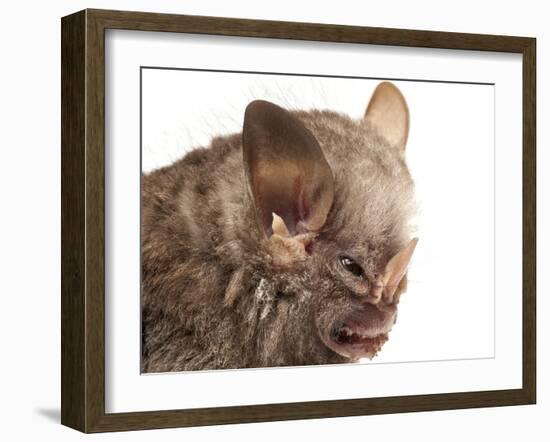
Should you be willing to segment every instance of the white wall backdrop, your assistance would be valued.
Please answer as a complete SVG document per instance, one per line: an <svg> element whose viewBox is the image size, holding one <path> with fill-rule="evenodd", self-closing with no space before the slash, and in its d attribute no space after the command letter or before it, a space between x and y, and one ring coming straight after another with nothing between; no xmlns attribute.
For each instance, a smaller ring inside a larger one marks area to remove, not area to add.
<svg viewBox="0 0 550 442"><path fill-rule="evenodd" d="M538 299L539 403L535 406L512 407L395 415L183 429L99 435L94 440L200 440L207 439L277 441L287 437L327 440L361 437L378 440L399 439L431 441L498 440L544 440L548 433L547 417L550 412L550 383L544 373L550 369L550 327L544 316L550 305L546 296L550 290L550 280L548 275L550 240L547 226L550 221L550 200L547 193L550 183L550 157L546 148L550 143L550 131L545 123L550 119L550 85L544 80L550 76L550 31L545 3L532 0L521 2L474 1L442 2L433 0L372 2L341 1L337 2L299 2L288 0L261 2L206 0L185 2L170 0L146 1L86 0L40 2L24 0L3 5L1 30L2 66L0 73L0 105L2 142L0 183L2 207L0 242L3 312L0 328L2 339L2 355L0 412L3 418L0 434L2 440L44 439L53 440L85 440L89 438L59 425L60 371L60 92L60 17L86 7L301 21L468 32L534 36L538 38L538 173L539 190L538 247L539 269Z"/></svg>

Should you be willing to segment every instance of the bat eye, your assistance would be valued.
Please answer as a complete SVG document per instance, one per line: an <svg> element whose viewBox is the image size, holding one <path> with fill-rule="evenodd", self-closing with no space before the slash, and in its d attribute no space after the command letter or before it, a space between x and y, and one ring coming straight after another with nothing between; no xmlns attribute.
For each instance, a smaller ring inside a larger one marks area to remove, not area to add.
<svg viewBox="0 0 550 442"><path fill-rule="evenodd" d="M345 270L355 276L359 277L363 275L363 270L359 264L358 264L352 259L346 256L341 256L339 259L340 263Z"/></svg>

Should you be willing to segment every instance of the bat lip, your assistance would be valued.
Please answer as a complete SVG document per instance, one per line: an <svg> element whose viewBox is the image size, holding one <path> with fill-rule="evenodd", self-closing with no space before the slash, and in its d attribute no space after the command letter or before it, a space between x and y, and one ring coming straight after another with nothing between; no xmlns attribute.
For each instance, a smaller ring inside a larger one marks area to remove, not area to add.
<svg viewBox="0 0 550 442"><path fill-rule="evenodd" d="M363 337L354 333L350 335L346 335L343 333L335 333L334 336L331 332L330 340L327 344L328 347L342 356L355 360L362 358L373 358L381 349L383 345L388 339L388 334L381 334L371 337Z"/></svg>
<svg viewBox="0 0 550 442"><path fill-rule="evenodd" d="M355 360L362 358L372 358L379 352L383 345L388 339L388 334L395 319L394 314L389 314L369 305L354 309L338 317L325 332L320 334L325 345L333 351L342 356Z"/></svg>

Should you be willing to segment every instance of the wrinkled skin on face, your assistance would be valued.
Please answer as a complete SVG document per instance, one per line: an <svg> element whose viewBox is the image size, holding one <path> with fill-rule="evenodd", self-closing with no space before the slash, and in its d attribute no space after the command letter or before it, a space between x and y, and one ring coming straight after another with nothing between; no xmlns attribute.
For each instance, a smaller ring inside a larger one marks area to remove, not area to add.
<svg viewBox="0 0 550 442"><path fill-rule="evenodd" d="M308 293L307 299L296 298L294 302L307 304L310 308L303 310L303 323L313 325L320 339L319 345L324 345L345 360L353 361L363 358L373 358L388 339L388 335L396 319L397 307L401 293L406 289L406 270L417 243L416 239L409 242L406 247L394 254L390 251L363 249L363 256L359 255L360 249L350 250L328 235L309 236L299 235L292 238L283 222L278 216L274 214L273 233L268 244L277 260L277 266L272 267L272 272L287 276L297 271L294 283L296 293ZM373 256L380 257L374 261L367 259ZM286 248L281 248L281 243L286 244ZM286 258L281 263L281 254ZM315 320L310 321L309 315L313 316Z"/></svg>
<svg viewBox="0 0 550 442"><path fill-rule="evenodd" d="M144 177L142 234L143 276L143 372L341 363L374 357L386 341L397 316L397 306L406 286L406 273L418 240L410 238L409 223L414 212L413 185L404 157L409 124L408 109L400 91L390 83L380 83L370 101L363 119L357 121L330 111L290 112L266 101L254 101L246 108L242 134L214 140L210 148L194 151L179 162Z"/></svg>
<svg viewBox="0 0 550 442"><path fill-rule="evenodd" d="M360 274L352 273L342 263L342 255L335 251L329 252L325 249L326 256L333 256L330 262L323 263L326 269L325 282L327 290L323 292L331 295L320 297L315 310L316 322L319 334L324 344L335 352L352 360L366 357L370 358L374 357L388 339L388 335L396 319L399 296L404 291L406 284L406 275L402 276L397 287L391 287L385 282L384 273L387 266L369 269L363 269ZM412 253L417 242L413 240L404 251Z"/></svg>

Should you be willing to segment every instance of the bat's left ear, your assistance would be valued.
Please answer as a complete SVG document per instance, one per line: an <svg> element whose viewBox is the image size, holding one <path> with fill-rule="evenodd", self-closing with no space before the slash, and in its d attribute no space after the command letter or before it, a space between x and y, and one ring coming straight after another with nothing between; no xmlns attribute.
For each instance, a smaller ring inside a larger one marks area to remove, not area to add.
<svg viewBox="0 0 550 442"><path fill-rule="evenodd" d="M397 87L393 84L389 82L382 82L377 87L372 96L367 108L364 119L377 128L381 135L385 137L390 144L394 145L404 152L409 130L409 110L405 98Z"/></svg>
<svg viewBox="0 0 550 442"><path fill-rule="evenodd" d="M324 225L333 201L334 193L333 175L316 138L295 115L272 103L261 100L255 100L246 107L243 128L243 161L255 207L259 226L268 238L277 230L284 231L281 227L281 222L292 236L309 232L318 232Z"/></svg>
<svg viewBox="0 0 550 442"><path fill-rule="evenodd" d="M248 105L245 112L243 127L243 161L259 227L269 241L273 262L277 266L287 266L307 256L308 247L325 223L333 202L334 194L334 184L332 172L319 144L313 134L308 130L297 116L274 104L263 100L256 100Z"/></svg>

